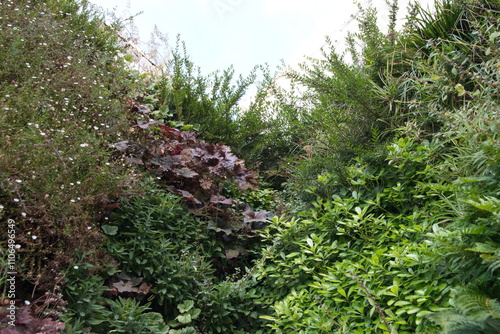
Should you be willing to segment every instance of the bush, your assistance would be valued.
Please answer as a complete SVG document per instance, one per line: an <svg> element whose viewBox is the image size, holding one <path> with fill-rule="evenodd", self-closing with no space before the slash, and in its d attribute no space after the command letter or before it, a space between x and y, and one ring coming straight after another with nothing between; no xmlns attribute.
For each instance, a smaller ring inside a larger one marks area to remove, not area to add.
<svg viewBox="0 0 500 334"><path fill-rule="evenodd" d="M127 171L110 159L108 145L124 135L127 126L121 100L127 92L133 88L132 79L125 67L117 36L118 26L106 26L101 15L88 8L87 3L70 0L58 1L35 1L24 0L3 2L0 11L0 45L0 56L3 61L0 65L0 104L2 109L0 131L0 169L1 199L4 204L6 216L17 221L17 242L21 245L19 269L26 280L50 287L71 260L73 249L92 249L101 239L92 220L100 209L125 189Z"/></svg>
<svg viewBox="0 0 500 334"><path fill-rule="evenodd" d="M163 309L165 315L172 315L175 311L174 306L187 299L196 299L200 291L207 282L214 278L214 270L211 263L217 246L214 239L214 233L207 229L207 225L200 220L189 214L177 196L159 191L150 191L121 204L119 209L114 213L113 220L103 227L104 232L109 236L106 245L108 253L120 263L120 270L132 277L140 277L146 282L154 285L152 292L156 297L156 301Z"/></svg>

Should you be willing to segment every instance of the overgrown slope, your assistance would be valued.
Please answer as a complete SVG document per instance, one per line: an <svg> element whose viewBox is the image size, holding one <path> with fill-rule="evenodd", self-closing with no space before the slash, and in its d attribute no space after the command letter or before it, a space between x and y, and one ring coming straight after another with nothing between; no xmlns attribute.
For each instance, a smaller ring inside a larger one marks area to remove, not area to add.
<svg viewBox="0 0 500 334"><path fill-rule="evenodd" d="M333 333L499 333L500 317L498 270L500 263L499 119L500 3L492 0L439 1L433 14L414 4L402 31L395 31L397 1L390 2L391 21L387 33L379 30L374 8L360 8L360 30L348 38L348 53L340 56L328 41L320 59L307 59L300 69L282 72L293 84L285 91L267 69L255 101L246 112L237 106L246 89L256 80L256 70L234 82L232 69L204 77L196 70L180 40L164 70L140 74L128 66L126 50L121 47L120 23L104 24L103 17L83 1L68 0L24 1L2 2L0 41L0 218L9 224L0 241L2 302L1 323L14 333L38 332L43 326L53 333ZM16 327L9 325L10 303L16 307ZM241 158L246 158L261 174L248 170ZM6 280L14 270L15 284Z"/></svg>

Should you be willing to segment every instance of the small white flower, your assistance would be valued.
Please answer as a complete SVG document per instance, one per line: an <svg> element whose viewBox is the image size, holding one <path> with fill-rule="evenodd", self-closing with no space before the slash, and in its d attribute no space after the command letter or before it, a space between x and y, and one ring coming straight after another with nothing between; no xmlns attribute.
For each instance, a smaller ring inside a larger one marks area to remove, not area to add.
<svg viewBox="0 0 500 334"><path fill-rule="evenodd" d="M32 238L34 240L38 239L37 238L37 236L33 235Z"/></svg>
<svg viewBox="0 0 500 334"><path fill-rule="evenodd" d="M47 133L41 132L40 131L40 135L45 136L46 134Z"/></svg>
<svg viewBox="0 0 500 334"><path fill-rule="evenodd" d="M79 268L76 264L73 268L76 270L79 269Z"/></svg>
<svg viewBox="0 0 500 334"><path fill-rule="evenodd" d="M75 182L78 184L81 184L81 182L79 181Z"/></svg>
<svg viewBox="0 0 500 334"><path fill-rule="evenodd" d="M28 215L24 212L23 212L20 214L24 217L25 217Z"/></svg>
<svg viewBox="0 0 500 334"><path fill-rule="evenodd" d="M13 200L14 202L18 202L21 201L17 198L14 198Z"/></svg>
<svg viewBox="0 0 500 334"><path fill-rule="evenodd" d="M16 244L15 247L16 249L20 249L21 247L21 245L20 244Z"/></svg>
<svg viewBox="0 0 500 334"><path fill-rule="evenodd" d="M31 304L30 301L26 300L24 301L25 305L30 305Z"/></svg>
<svg viewBox="0 0 500 334"><path fill-rule="evenodd" d="M72 199L69 201L74 203L75 201L76 200Z"/></svg>
<svg viewBox="0 0 500 334"><path fill-rule="evenodd" d="M80 147L87 147L90 145L87 143L84 143L80 144Z"/></svg>
<svg viewBox="0 0 500 334"><path fill-rule="evenodd" d="M18 179L14 180L18 183L22 183L22 180Z"/></svg>

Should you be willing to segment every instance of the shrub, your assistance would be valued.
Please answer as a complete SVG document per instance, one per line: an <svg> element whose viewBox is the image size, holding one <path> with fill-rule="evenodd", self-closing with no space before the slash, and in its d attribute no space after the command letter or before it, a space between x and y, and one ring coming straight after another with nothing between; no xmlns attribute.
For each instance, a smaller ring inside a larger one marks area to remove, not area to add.
<svg viewBox="0 0 500 334"><path fill-rule="evenodd" d="M120 270L132 277L140 277L146 282L154 285L152 291L156 297L156 301L164 310L164 315L171 315L176 310L171 307L187 299L195 299L206 281L212 279L214 271L211 264L211 259L215 252L216 244L213 237L213 232L207 229L207 225L189 213L182 204L180 198L173 194L151 191L121 204L119 209L114 213L114 220L103 226L104 232L108 234L108 240L106 244L107 252L120 263Z"/></svg>
<svg viewBox="0 0 500 334"><path fill-rule="evenodd" d="M91 249L102 240L92 219L105 204L124 190L126 171L109 159L108 143L115 142L123 135L126 128L121 99L133 85L124 64L116 33L119 27L105 25L102 17L88 7L87 3L70 0L58 1L22 1L5 1L0 8L0 50L0 79L0 104L2 109L0 131L0 181L2 188L0 196L5 207L5 216L17 220L16 239L21 246L19 268L26 280L40 283L39 287L50 287L71 260L73 249Z"/></svg>

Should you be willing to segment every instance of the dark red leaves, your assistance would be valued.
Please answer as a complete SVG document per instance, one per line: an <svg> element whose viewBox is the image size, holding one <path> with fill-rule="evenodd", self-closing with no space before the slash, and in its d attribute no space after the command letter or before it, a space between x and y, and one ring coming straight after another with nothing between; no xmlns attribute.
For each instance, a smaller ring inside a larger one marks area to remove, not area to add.
<svg viewBox="0 0 500 334"><path fill-rule="evenodd" d="M48 317L42 319L37 316L33 316L30 306L24 306L16 310L15 317L9 317L10 314L8 309L3 309L0 313L0 323L1 333L6 334L17 334L21 333L30 334L36 333L59 334L61 330L65 330L65 325L61 322ZM9 322L15 323L15 326L11 326Z"/></svg>
<svg viewBox="0 0 500 334"><path fill-rule="evenodd" d="M234 202L233 200L220 195L212 195L210 199L210 203L217 204L222 204L229 205L234 204Z"/></svg>
<svg viewBox="0 0 500 334"><path fill-rule="evenodd" d="M193 202L196 204L201 204L201 202L197 199L194 196L194 195L187 191L176 189L175 192L183 196L183 198L187 200L189 202Z"/></svg>
<svg viewBox="0 0 500 334"><path fill-rule="evenodd" d="M249 207L247 207L245 211L243 213L244 217L244 221L245 223L256 222L264 222L269 218L270 212L268 211L254 211Z"/></svg>
<svg viewBox="0 0 500 334"><path fill-rule="evenodd" d="M153 120L148 120L150 121L137 121L137 125L134 125L138 127L139 127L143 129L146 129L151 126L157 125L157 122Z"/></svg>
<svg viewBox="0 0 500 334"><path fill-rule="evenodd" d="M168 185L174 187L176 192L192 203L199 204L227 204L216 202L210 202L211 196L219 195L225 181L234 181L239 189L243 191L258 188L258 183L254 173L250 172L245 168L243 160L239 159L231 152L229 147L221 143L215 144L206 143L197 139L194 132L184 132L150 120L146 121L138 121L137 126L146 130L151 124L159 128L161 134L158 138L146 137L146 143L133 143L129 141L123 141L112 145L118 150L126 154L126 161L131 164L140 165L150 170L160 177ZM196 195L200 193L207 195L202 198Z"/></svg>
<svg viewBox="0 0 500 334"><path fill-rule="evenodd" d="M124 141L111 145L125 155L125 161L131 164L139 166L148 170L158 177L168 188L172 192L181 196L192 209L203 214L207 219L207 227L219 234L226 249L226 259L232 259L249 254L245 249L251 243L251 239L257 235L255 225L261 224L267 220L268 212L264 211L253 212L249 207L241 214L244 207L241 202L221 195L226 187L234 185L242 191L257 189L259 185L255 173L246 169L244 161L232 153L230 147L221 143L215 144L205 142L197 139L195 132L182 131L151 120L139 121L135 126L145 131L139 134L139 140L134 142L130 141ZM114 288L120 290L134 290L128 285L119 285ZM151 126L155 131L149 131Z"/></svg>

